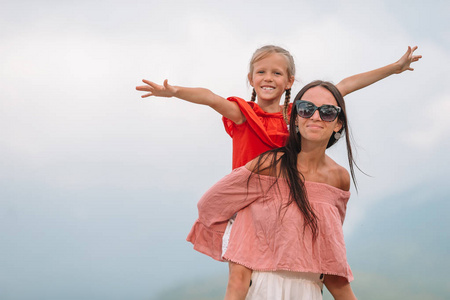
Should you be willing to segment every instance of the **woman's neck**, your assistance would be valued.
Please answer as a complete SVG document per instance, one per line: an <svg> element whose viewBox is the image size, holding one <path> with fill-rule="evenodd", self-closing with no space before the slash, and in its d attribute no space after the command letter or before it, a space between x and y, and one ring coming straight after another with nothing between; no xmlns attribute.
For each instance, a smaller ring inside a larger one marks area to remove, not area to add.
<svg viewBox="0 0 450 300"><path fill-rule="evenodd" d="M320 169L326 164L326 156L325 152L326 148L326 144L324 145L316 145L314 146L309 143L302 143L302 149L298 156L297 162L299 170L304 174L307 173L316 173Z"/></svg>

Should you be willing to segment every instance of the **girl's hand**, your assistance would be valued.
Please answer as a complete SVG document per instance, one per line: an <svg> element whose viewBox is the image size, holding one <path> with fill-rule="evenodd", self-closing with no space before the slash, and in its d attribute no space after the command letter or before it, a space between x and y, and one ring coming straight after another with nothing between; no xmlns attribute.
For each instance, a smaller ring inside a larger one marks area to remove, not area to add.
<svg viewBox="0 0 450 300"><path fill-rule="evenodd" d="M408 49L406 52L399 60L396 64L398 65L398 71L396 71L397 74L401 73L407 70L413 71L414 69L410 67L410 64L419 60L423 56L419 55L413 55L414 51L419 47L416 46L412 48L408 45Z"/></svg>
<svg viewBox="0 0 450 300"><path fill-rule="evenodd" d="M156 84L153 82L143 79L142 81L148 85L137 86L135 90L141 91L150 92L141 96L143 98L151 96L166 97L171 97L175 96L176 91L175 87L168 84L168 80L166 79L163 84L163 86Z"/></svg>

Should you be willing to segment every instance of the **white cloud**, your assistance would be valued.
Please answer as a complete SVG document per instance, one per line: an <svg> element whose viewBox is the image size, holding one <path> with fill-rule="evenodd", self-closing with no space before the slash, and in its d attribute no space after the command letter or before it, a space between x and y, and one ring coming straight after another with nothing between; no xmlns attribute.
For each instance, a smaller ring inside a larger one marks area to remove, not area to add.
<svg viewBox="0 0 450 300"><path fill-rule="evenodd" d="M415 125L410 131L409 133L405 134L404 142L412 147L418 148L427 152L433 152L433 149L445 145L449 147L450 134L448 130L450 127L450 120L448 116L450 116L450 93L437 98L431 103L422 102L423 109L418 112L417 118L418 120ZM413 111L416 113L417 110Z"/></svg>
<svg viewBox="0 0 450 300"><path fill-rule="evenodd" d="M147 29L143 26L130 33L119 32L99 36L101 32L89 19L82 21L82 28L65 25L58 29L11 38L4 42L5 56L1 61L4 79L8 84L2 106L9 108L3 112L1 121L8 128L3 137L14 155L19 155L21 163L42 166L71 164L77 161L86 163L86 169L72 174L81 182L94 182L105 169L105 164L120 160L131 168L143 163L159 170L171 159L176 166L186 161L173 154L181 147L192 165L202 165L202 160L195 155L207 147L212 153L209 160L217 161L216 155L221 155L220 164L227 167L230 160L230 141L221 127L219 116L208 108L187 104L175 99L141 99L134 89L142 76L160 83L167 77L172 84L207 87L223 96L236 95L248 98L250 92L246 83L247 64L255 48L271 42L285 46L296 58L299 82L294 86L294 92L311 80L321 78L337 82L346 76L378 67L396 60L406 49L409 39L400 23L377 2L370 3L356 15L348 2L337 4L337 10L316 14L321 8L306 5L302 6L303 17L300 23L293 19L289 30L278 30L279 35L270 34L258 40L230 22L232 18L220 18L220 12L209 7L182 17L185 38L178 40L172 35L174 28L154 27L155 21L149 16ZM423 48L425 59L418 63L415 72L396 76L347 97L350 117L357 143L363 147L359 164L370 173L381 174L380 162L395 163L402 150L400 145L390 142L406 136L403 132L414 127L408 124L413 121L397 113L410 102L420 102L420 82L426 80L425 62L432 59L426 51L429 46L444 59L449 59L437 46L428 44ZM160 183L169 182L176 169L154 175L153 181ZM373 26L361 20L368 17L383 19L381 26ZM256 19L250 16L248 32L258 31ZM116 182L124 180L119 174L108 171L108 177L117 177ZM216 141L205 146L205 136L214 136ZM93 176L86 176L90 166L97 170ZM89 25L98 30L90 32L84 29ZM37 26L41 28L54 24L50 22ZM268 23L262 23L260 29L268 28ZM428 99L433 104L436 95L432 95ZM385 35L384 28L389 28L390 35ZM58 180L64 180L64 176L57 175ZM78 182L75 177L69 182ZM154 157L162 158L155 162Z"/></svg>

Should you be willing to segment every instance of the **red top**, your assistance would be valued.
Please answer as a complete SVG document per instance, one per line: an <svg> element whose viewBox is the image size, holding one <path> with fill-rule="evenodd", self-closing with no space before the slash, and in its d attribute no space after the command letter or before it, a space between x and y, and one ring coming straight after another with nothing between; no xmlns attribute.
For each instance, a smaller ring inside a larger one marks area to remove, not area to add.
<svg viewBox="0 0 450 300"><path fill-rule="evenodd" d="M351 193L324 183L305 181L308 200L318 218L318 236L314 239L309 227L304 228L304 218L296 204L292 203L287 206L290 196L290 189L284 178L278 178L278 185L274 186L276 178L268 176L254 174L249 181L250 172L245 166L234 170L218 182L203 195L198 204L199 217L186 239L194 244L194 249L217 260L225 259L258 271L276 271L281 270L330 274L345 277L349 282L354 279L346 257L346 250L342 226L345 218L347 203ZM237 211L238 213L233 225L227 250L222 258L222 239L228 221Z"/></svg>
<svg viewBox="0 0 450 300"><path fill-rule="evenodd" d="M288 128L281 112L271 113L266 112L257 104L253 102L249 102L237 97L231 97L227 100L236 102L247 120L243 124L237 125L229 119L223 117L223 122L227 133L232 137L233 143L233 160L232 167L235 169L246 164L249 161L266 151L284 146L289 134ZM288 109L288 116L290 116L292 106L292 102Z"/></svg>

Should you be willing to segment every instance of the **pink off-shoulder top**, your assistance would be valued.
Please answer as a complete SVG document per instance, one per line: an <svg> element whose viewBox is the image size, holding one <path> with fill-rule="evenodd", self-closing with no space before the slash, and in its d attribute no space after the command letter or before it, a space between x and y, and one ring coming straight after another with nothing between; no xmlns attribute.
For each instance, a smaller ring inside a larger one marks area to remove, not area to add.
<svg viewBox="0 0 450 300"><path fill-rule="evenodd" d="M192 228L187 238L194 245L194 249L218 260L228 260L258 271L270 271L285 270L299 272L310 272L337 275L347 278L349 282L353 280L352 272L347 262L345 245L342 226L345 218L346 208L350 193L324 183L306 181L307 196L318 218L318 237L314 239L308 226L304 228L303 217L295 203L283 208L289 198L289 189L285 180L280 177L274 186L275 177L254 174L248 182L251 172L244 166L234 170L209 189L202 197L198 204L199 217ZM228 221L237 212L239 212L233 225L227 250L222 258L222 237Z"/></svg>

